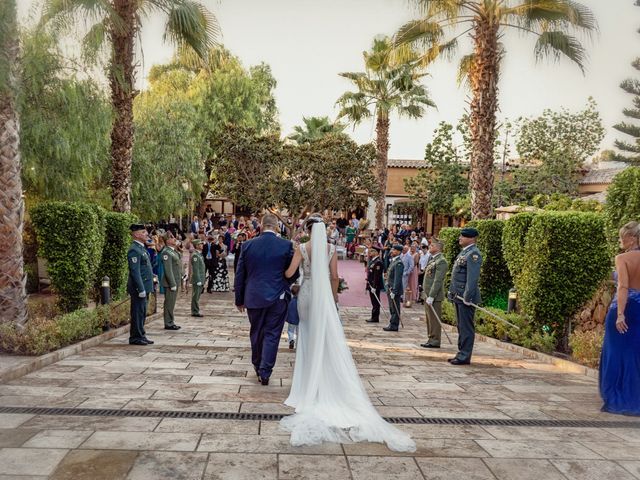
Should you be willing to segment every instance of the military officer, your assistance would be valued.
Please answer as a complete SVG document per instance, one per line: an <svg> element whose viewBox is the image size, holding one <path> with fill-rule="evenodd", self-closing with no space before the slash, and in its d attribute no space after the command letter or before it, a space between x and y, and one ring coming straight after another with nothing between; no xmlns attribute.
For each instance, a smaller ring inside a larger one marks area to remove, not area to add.
<svg viewBox="0 0 640 480"><path fill-rule="evenodd" d="M204 259L202 252L203 245L201 240L196 239L191 242L195 248L195 250L191 257L191 274L192 290L191 311L191 315L195 317L203 317L199 309L199 300L204 287L203 286L205 279L205 271L206 269Z"/></svg>
<svg viewBox="0 0 640 480"><path fill-rule="evenodd" d="M380 310L381 306L379 301L380 297L380 293L384 285L383 272L383 264L380 255L380 251L384 248L378 244L374 244L369 250L370 258L368 263L367 276L367 284L366 289L369 293L372 306L371 318L365 321L368 323L378 323L379 321Z"/></svg>
<svg viewBox="0 0 640 480"><path fill-rule="evenodd" d="M130 227L131 234L133 241L127 253L129 276L128 274L127 291L131 298L130 315L130 331L129 344L136 345L146 345L155 343L146 337L144 325L147 309L147 301L149 293L153 290L153 275L151 261L145 247L145 243L147 239L147 232L143 224L132 224Z"/></svg>
<svg viewBox="0 0 640 480"><path fill-rule="evenodd" d="M482 256L476 245L476 240L479 233L475 228L465 228L460 231L459 242L462 249L454 262L448 296L455 306L458 329L458 352L456 356L448 360L452 365L465 365L470 363L474 343L475 333L474 319L475 309L470 303L479 304L481 300L479 286L478 286L482 261Z"/></svg>
<svg viewBox="0 0 640 480"><path fill-rule="evenodd" d="M383 331L398 331L400 319L400 306L402 303L403 285L402 280L404 270L404 266L400 255L403 249L402 245L395 244L392 248L390 254L392 258L387 271L387 276L386 287L391 314L389 326L383 327Z"/></svg>
<svg viewBox="0 0 640 480"><path fill-rule="evenodd" d="M164 320L164 328L167 330L179 330L181 327L175 324L174 317L174 311L177 298L177 288L182 276L182 269L180 256L176 250L177 241L171 232L167 231L164 236L166 245L163 249L160 254L164 269L164 274L162 280L162 284L165 290L164 297L164 310L163 314Z"/></svg>
<svg viewBox="0 0 640 480"><path fill-rule="evenodd" d="M424 274L423 285L423 294L425 298L425 308L427 323L428 341L420 345L425 348L440 348L441 340L441 326L438 320L442 315L442 303L445 297L444 290L444 282L446 274L448 270L448 263L442 254L443 242L437 239L433 239L429 247L429 253L431 257L426 266Z"/></svg>

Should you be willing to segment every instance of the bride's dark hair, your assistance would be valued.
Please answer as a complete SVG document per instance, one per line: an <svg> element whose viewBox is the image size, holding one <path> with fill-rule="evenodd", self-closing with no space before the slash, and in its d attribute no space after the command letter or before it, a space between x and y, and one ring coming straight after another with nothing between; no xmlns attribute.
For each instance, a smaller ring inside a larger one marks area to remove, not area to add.
<svg viewBox="0 0 640 480"><path fill-rule="evenodd" d="M305 232L310 234L313 226L316 223L322 223L326 225L324 221L324 219L320 213L311 213L304 222L303 225L303 229Z"/></svg>

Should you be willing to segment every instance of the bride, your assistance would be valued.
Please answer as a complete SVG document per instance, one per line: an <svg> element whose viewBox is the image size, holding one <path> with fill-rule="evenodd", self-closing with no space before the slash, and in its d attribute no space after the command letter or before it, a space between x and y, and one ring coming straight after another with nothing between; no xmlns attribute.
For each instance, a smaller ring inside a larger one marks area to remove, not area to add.
<svg viewBox="0 0 640 480"><path fill-rule="evenodd" d="M318 444L324 442L348 443L364 441L384 443L393 451L414 452L417 447L409 435L384 421L372 405L361 381L347 344L336 306L338 281L336 247L327 243L325 223L319 214L312 214L305 222L304 227L307 233L311 230L311 240L297 248L291 263L285 274L290 279L302 263L303 281L298 297L299 325L298 343L291 390L285 404L295 408L295 414L281 419L281 426L291 433L291 444L295 446Z"/></svg>

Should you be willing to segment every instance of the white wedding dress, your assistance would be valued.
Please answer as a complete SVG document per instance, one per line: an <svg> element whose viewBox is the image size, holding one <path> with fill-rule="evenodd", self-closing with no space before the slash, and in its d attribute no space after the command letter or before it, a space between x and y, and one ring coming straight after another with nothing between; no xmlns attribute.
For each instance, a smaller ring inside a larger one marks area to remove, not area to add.
<svg viewBox="0 0 640 480"><path fill-rule="evenodd" d="M302 257L303 281L298 297L299 325L298 342L291 390L285 404L295 408L295 414L281 419L281 426L291 433L291 444L295 446L318 444L324 442L348 443L364 441L386 443L391 450L403 452L415 451L416 445L409 435L384 421L372 405L360 378L347 343L332 294L329 275L329 263L335 251L333 244L328 251L324 224L316 222L313 226L311 239L312 249L311 260L304 245L300 246Z"/></svg>

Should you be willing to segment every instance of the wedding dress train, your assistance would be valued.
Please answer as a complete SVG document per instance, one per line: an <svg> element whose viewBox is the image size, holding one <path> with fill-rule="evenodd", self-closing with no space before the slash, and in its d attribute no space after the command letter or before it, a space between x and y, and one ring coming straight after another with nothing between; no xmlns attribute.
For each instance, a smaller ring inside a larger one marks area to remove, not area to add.
<svg viewBox="0 0 640 480"><path fill-rule="evenodd" d="M296 358L291 390L285 404L295 408L295 414L281 419L281 426L291 433L291 444L295 446L318 444L324 442L348 443L364 441L386 443L391 450L405 452L415 451L416 445L409 435L384 421L372 405L360 378L346 340L331 290L329 275L329 263L336 250L332 244L328 250L324 223L315 223L312 228L311 245L312 245L311 259L304 245L300 246L302 257L303 281L298 298L298 308L300 320Z"/></svg>

